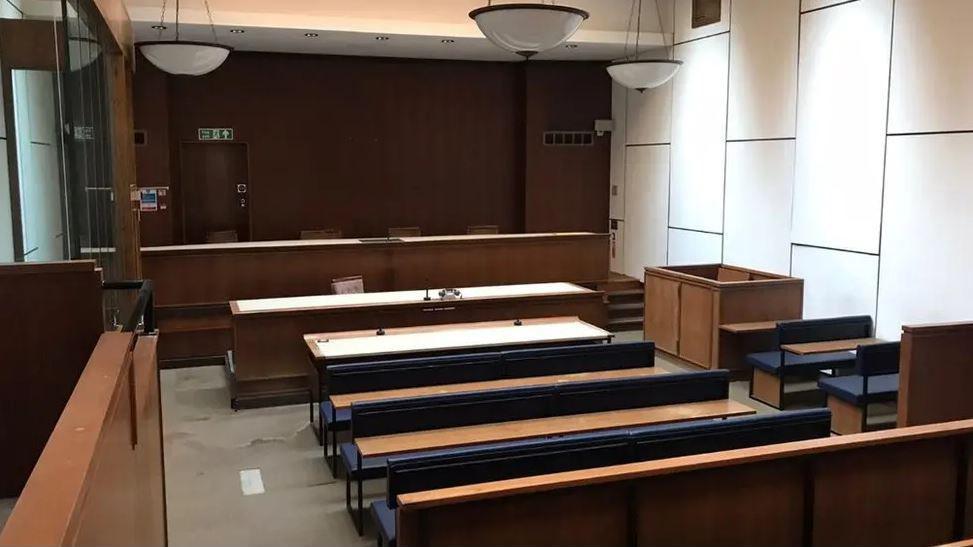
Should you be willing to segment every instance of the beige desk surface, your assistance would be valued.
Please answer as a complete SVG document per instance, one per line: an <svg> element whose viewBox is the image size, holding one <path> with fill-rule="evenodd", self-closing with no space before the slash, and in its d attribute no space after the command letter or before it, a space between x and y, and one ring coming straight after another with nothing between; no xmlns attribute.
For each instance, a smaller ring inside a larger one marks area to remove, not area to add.
<svg viewBox="0 0 973 547"><path fill-rule="evenodd" d="M318 309L325 309L406 304L427 304L431 306L448 306L456 301L441 299L438 294L441 288L431 288L429 294L433 300L423 301L426 294L426 290L416 290L333 295L324 295L244 300L230 301L232 314L238 315ZM590 293L595 292L574 284L563 282L469 287L459 288L463 300L507 299L535 296L547 296L569 294Z"/></svg>
<svg viewBox="0 0 973 547"><path fill-rule="evenodd" d="M484 391L517 387L525 387L602 380L645 377L666 374L663 369L655 367L638 368L600 371L524 378L517 378L488 381L429 386L337 395L333 395L329 398L336 409L349 408L352 404L389 399L410 398L478 391Z"/></svg>
<svg viewBox="0 0 973 547"><path fill-rule="evenodd" d="M775 321L766 321L726 324L720 325L720 330L736 334L743 333L752 333L771 332L776 329L778 321L774 320Z"/></svg>
<svg viewBox="0 0 973 547"><path fill-rule="evenodd" d="M300 247L320 247L351 245L369 245L373 243L363 243L362 240L384 243L382 238L369 238L326 239L316 240L286 240L220 243L142 247L141 251L147 253L173 251L196 251L230 249L250 249ZM544 237L567 236L596 235L592 232L540 232L533 233L492 234L472 235L446 235L392 238L388 243L404 243L450 241L518 239Z"/></svg>
<svg viewBox="0 0 973 547"><path fill-rule="evenodd" d="M519 327L512 321L497 321L388 329L380 337L374 330L304 335L304 340L315 359L336 359L401 354L418 352L455 350L551 343L608 340L614 335L609 332L589 324L575 317L556 317L539 319L524 319Z"/></svg>
<svg viewBox="0 0 973 547"><path fill-rule="evenodd" d="M374 457L420 451L551 436L619 428L661 424L703 419L708 419L755 414L753 409L733 400L718 400L625 410L497 423L361 438L355 441L363 457Z"/></svg>
<svg viewBox="0 0 973 547"><path fill-rule="evenodd" d="M885 342L877 338L861 338L859 339L853 339L829 341L798 344L788 344L780 346L782 350L799 355L806 355L854 350L860 345L868 345Z"/></svg>

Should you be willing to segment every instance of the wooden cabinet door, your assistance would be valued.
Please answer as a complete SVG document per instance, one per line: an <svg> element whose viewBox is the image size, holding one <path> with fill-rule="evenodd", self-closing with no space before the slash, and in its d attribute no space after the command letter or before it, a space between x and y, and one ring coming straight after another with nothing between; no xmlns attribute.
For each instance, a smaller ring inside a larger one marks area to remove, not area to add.
<svg viewBox="0 0 973 547"><path fill-rule="evenodd" d="M707 288L689 284L683 284L680 292L679 345L679 356L695 364L708 368L712 368L712 358L714 318L713 307L713 292Z"/></svg>
<svg viewBox="0 0 973 547"><path fill-rule="evenodd" d="M679 353L679 346L680 332L679 328L680 304L680 282L648 275L645 279L644 292L645 304L644 329L645 339L655 342L657 348L675 355Z"/></svg>

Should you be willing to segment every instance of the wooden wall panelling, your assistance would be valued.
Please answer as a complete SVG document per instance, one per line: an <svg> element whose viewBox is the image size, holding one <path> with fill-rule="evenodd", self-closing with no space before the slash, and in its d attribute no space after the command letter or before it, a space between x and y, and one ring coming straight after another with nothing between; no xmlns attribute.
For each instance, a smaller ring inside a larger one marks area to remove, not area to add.
<svg viewBox="0 0 973 547"><path fill-rule="evenodd" d="M46 20L18 19L0 19L0 54L5 69L41 70L55 72L59 70L58 59L64 59L63 40L59 40L64 31L63 23Z"/></svg>
<svg viewBox="0 0 973 547"><path fill-rule="evenodd" d="M969 418L973 417L973 399L968 395L973 384L973 359L969 350L973 344L973 323L952 323L933 325L904 326L901 343L900 388L898 403L898 423L900 427Z"/></svg>
<svg viewBox="0 0 973 547"><path fill-rule="evenodd" d="M655 342L657 348L671 354L678 354L679 345L680 290L681 286L680 282L654 276L645 276L645 314L644 335L645 339Z"/></svg>
<svg viewBox="0 0 973 547"><path fill-rule="evenodd" d="M79 377L102 331L102 309L101 274L92 261L14 264L0 265L0 300L3 310L0 314L0 353L3 363L0 367L0 446L5 447L4 464L0 469L0 497L16 497L26 481Z"/></svg>
<svg viewBox="0 0 973 547"><path fill-rule="evenodd" d="M544 131L593 131L595 119L611 119L611 80L600 63L560 62L538 63L520 63L525 73L525 174L525 228L530 232L575 230L602 231L607 222L609 206L611 139L609 135L594 136L594 146L546 146L543 142Z"/></svg>
<svg viewBox="0 0 973 547"><path fill-rule="evenodd" d="M704 368L713 368L711 356L713 345L712 337L713 331L714 301L717 297L716 293L708 288L685 282L680 288L679 351L679 357Z"/></svg>

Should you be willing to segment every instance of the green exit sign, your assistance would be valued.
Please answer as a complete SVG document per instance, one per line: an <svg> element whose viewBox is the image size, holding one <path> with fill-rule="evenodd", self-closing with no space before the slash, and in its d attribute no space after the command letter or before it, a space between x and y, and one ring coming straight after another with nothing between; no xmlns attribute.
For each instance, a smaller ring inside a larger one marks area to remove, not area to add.
<svg viewBox="0 0 973 547"><path fill-rule="evenodd" d="M231 128L198 128L198 140L203 141L230 141L234 140L234 130Z"/></svg>

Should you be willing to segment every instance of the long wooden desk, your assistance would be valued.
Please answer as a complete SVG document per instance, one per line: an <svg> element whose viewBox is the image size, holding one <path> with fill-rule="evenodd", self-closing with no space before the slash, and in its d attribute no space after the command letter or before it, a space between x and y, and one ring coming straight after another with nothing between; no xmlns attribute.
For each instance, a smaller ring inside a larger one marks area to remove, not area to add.
<svg viewBox="0 0 973 547"><path fill-rule="evenodd" d="M852 351L861 345L869 345L883 342L883 340L875 338L861 338L857 339L850 339L807 343L795 344L786 344L781 346L781 350L799 355L808 355L833 352Z"/></svg>
<svg viewBox="0 0 973 547"><path fill-rule="evenodd" d="M666 374L665 370L653 366L649 367L577 373L535 377L505 379L488 381L440 385L336 395L330 395L331 404L337 409L348 409L352 404L391 399L409 398L510 388L560 384L591 381L642 377Z"/></svg>
<svg viewBox="0 0 973 547"><path fill-rule="evenodd" d="M938 545L973 535L973 492L969 487L973 420L756 447L492 482L400 495L397 513L397 543L403 547L494 545L635 545L642 547L693 545Z"/></svg>
<svg viewBox="0 0 973 547"><path fill-rule="evenodd" d="M717 400L642 408L496 423L360 438L355 442L363 458L386 456L428 450L452 448L471 445L510 441L620 428L673 423L693 420L721 418L754 414L755 410L733 400Z"/></svg>
<svg viewBox="0 0 973 547"><path fill-rule="evenodd" d="M339 331L459 323L490 320L507 320L559 316L576 316L591 324L602 327L607 321L604 293L568 283L531 284L460 288L462 299L444 300L438 296L439 289L429 290L431 300L425 301L426 292L422 290L231 301L233 334L234 404L240 406L259 404L271 396L274 401L289 402L284 394L290 392L292 401L303 400L306 388L305 344L300 343L303 335L324 330ZM401 336L366 342L369 347L385 347L383 343L405 340ZM434 343L428 335L420 338L422 343ZM331 345L344 347L351 342L343 341Z"/></svg>
<svg viewBox="0 0 973 547"><path fill-rule="evenodd" d="M160 358L169 360L213 356L221 358L232 345L228 302L233 300L328 294L331 279L362 274L368 292L394 291L447 286L477 286L564 281L589 284L609 278L609 246L607 234L583 233L537 233L521 234L439 236L393 239L302 240L151 247L142 248L143 275L155 282L157 315L161 333Z"/></svg>

